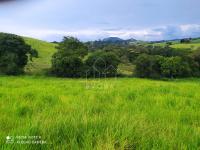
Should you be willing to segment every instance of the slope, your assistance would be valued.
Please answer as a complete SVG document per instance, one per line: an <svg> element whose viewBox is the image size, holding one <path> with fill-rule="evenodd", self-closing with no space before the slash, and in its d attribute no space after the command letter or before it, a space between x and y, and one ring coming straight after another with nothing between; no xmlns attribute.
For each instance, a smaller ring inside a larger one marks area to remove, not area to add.
<svg viewBox="0 0 200 150"><path fill-rule="evenodd" d="M29 62L25 69L26 73L31 74L43 74L45 71L46 70L50 68L51 64L51 56L55 53L56 49L56 44L51 43L35 39L31 38L24 37L26 43L32 46L32 48L36 49L37 50L39 54L39 58L35 58L34 57L33 62Z"/></svg>

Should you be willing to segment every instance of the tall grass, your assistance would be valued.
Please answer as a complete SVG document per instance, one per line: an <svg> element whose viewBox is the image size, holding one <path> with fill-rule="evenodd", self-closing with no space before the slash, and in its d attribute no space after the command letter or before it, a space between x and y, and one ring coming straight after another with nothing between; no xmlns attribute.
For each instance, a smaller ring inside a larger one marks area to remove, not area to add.
<svg viewBox="0 0 200 150"><path fill-rule="evenodd" d="M56 149L60 150L65 149L102 149L100 150L113 149L200 149L200 79L195 79L179 80L164 82L166 81L157 81L142 79L130 79L126 78L122 79L90 80L78 79L80 80L22 76L23 77L0 77L0 149L10 150L11 149ZM6 144L6 136L23 136L27 135L34 136L40 136L47 143L42 145L30 144Z"/></svg>

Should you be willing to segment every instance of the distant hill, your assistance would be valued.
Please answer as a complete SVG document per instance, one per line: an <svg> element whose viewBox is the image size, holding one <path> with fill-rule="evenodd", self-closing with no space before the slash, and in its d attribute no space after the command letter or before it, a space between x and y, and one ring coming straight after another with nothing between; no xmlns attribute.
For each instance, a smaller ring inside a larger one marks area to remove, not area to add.
<svg viewBox="0 0 200 150"><path fill-rule="evenodd" d="M125 41L123 39L116 37L108 37L110 38L105 38L101 41L106 42L111 42L112 43Z"/></svg>
<svg viewBox="0 0 200 150"><path fill-rule="evenodd" d="M89 49L95 49L102 48L107 45L115 45L124 46L129 45L133 43L137 42L137 40L132 38L130 39L124 40L120 38L116 37L107 37L109 38L104 38L104 39L96 41L90 41L85 43L91 48Z"/></svg>
<svg viewBox="0 0 200 150"><path fill-rule="evenodd" d="M101 41L104 42L111 43L116 44L114 43L119 44L121 43L122 44L129 44L131 42L136 42L137 40L132 38L130 39L124 40L120 38L116 37L108 37L110 38L106 38Z"/></svg>
<svg viewBox="0 0 200 150"><path fill-rule="evenodd" d="M189 49L194 50L192 51L199 50L200 48L200 38L190 38L190 40L191 41L187 43L183 43L179 42L181 41L181 39L167 40L162 41L158 41L148 42L151 44L158 46L164 46L168 43L170 43L171 47L181 49ZM189 38L185 38L185 39L189 39Z"/></svg>

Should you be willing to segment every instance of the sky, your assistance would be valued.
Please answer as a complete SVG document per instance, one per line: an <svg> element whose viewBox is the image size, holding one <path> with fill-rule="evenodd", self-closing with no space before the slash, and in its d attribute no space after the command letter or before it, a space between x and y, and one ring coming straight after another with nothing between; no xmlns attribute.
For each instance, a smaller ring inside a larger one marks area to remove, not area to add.
<svg viewBox="0 0 200 150"><path fill-rule="evenodd" d="M40 39L48 41L60 41L63 36L74 36L83 41L103 39L109 37L119 37L123 39L136 38L134 39L149 41L173 39L191 37L200 37L200 14L199 10L200 2L199 0L13 0L5 1L0 0L0 32L6 32Z"/></svg>

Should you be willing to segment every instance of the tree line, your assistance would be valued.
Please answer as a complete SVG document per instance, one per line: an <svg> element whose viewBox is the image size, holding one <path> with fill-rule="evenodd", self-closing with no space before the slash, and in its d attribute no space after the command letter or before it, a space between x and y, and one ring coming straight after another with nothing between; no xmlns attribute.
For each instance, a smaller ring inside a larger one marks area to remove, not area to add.
<svg viewBox="0 0 200 150"><path fill-rule="evenodd" d="M148 44L120 45L107 44L100 47L91 47L90 43L84 43L73 37L64 37L62 41L58 43L56 47L57 51L52 57L51 62L52 66L50 70L49 69L49 74L60 77L68 77L72 78L87 77L111 77L118 76L118 67L120 63L131 63L135 66L133 69L133 74L138 77L147 78L170 78L193 77L200 77L200 50L192 51L188 49L177 49L171 48L169 44L167 44L164 46L155 46ZM24 39L16 35L3 33L0 33L0 74L16 75L24 73L24 68L29 60L31 62L33 57L38 57L38 52L29 45L25 43Z"/></svg>

